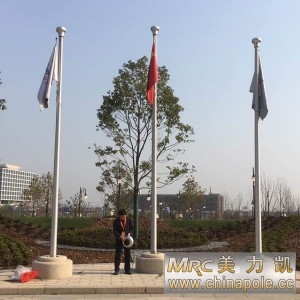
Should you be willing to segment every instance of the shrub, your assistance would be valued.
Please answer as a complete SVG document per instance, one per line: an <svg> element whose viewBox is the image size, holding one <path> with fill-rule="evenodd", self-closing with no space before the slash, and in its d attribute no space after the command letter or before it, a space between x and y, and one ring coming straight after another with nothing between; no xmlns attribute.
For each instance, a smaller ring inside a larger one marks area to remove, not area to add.
<svg viewBox="0 0 300 300"><path fill-rule="evenodd" d="M113 234L111 226L104 225L101 227L94 227L61 231L58 235L58 243L67 245L98 248L109 249L113 249L115 246L115 238ZM184 228L173 227L169 222L165 221L158 224L158 233L157 244L158 248L177 248L193 246L198 246L207 241L207 233L203 234L204 230L199 232L198 228L193 232ZM137 249L149 249L151 240L150 223L142 224L139 231L139 239L135 241L133 248Z"/></svg>
<svg viewBox="0 0 300 300"><path fill-rule="evenodd" d="M0 234L0 267L11 267L16 266L22 264L22 265L26 265L32 261L33 255L31 250L22 243L15 239L2 234Z"/></svg>

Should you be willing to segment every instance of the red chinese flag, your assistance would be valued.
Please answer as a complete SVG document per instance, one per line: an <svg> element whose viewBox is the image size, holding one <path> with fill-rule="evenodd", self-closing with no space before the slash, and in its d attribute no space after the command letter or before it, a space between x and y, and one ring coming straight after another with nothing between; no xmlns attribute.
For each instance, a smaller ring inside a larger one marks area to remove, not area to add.
<svg viewBox="0 0 300 300"><path fill-rule="evenodd" d="M39 276L39 272L34 270L33 271L22 273L20 276L20 282L24 283L25 282L29 281Z"/></svg>
<svg viewBox="0 0 300 300"><path fill-rule="evenodd" d="M148 74L147 91L147 97L149 101L150 104L153 105L155 97L155 85L158 81L158 72L156 58L155 48L155 44L153 42L151 58L149 68Z"/></svg>

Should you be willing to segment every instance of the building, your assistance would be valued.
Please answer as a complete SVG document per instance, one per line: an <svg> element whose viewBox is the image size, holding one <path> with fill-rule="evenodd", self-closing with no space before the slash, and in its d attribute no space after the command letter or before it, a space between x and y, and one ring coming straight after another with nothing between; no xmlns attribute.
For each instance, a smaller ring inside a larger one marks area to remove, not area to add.
<svg viewBox="0 0 300 300"><path fill-rule="evenodd" d="M215 194L211 193L212 194L204 195L204 200L203 205L206 207L203 210L208 217L209 218L219 219L223 219L224 215L224 197L219 194Z"/></svg>
<svg viewBox="0 0 300 300"><path fill-rule="evenodd" d="M11 165L4 164L0 164L0 204L11 204L17 202L23 201L22 196L24 190L29 188L32 179L35 175L34 173L22 171L21 172L20 167Z"/></svg>
<svg viewBox="0 0 300 300"><path fill-rule="evenodd" d="M160 217L168 216L179 214L185 218L202 219L223 219L224 215L224 197L219 194L213 194L211 193L207 195L204 195L197 201L191 205L188 205L188 203L181 203L181 201L177 194L157 194L157 212ZM148 195L142 194L139 197L139 208L143 212L150 213L151 209L151 199Z"/></svg>

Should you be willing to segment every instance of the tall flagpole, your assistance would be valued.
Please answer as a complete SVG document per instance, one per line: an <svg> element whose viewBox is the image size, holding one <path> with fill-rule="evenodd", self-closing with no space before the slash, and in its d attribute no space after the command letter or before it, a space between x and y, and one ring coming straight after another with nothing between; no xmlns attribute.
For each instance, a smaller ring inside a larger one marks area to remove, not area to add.
<svg viewBox="0 0 300 300"><path fill-rule="evenodd" d="M155 84L155 88L154 92L155 92L154 102L152 106L152 171L151 188L152 202L151 207L152 211L151 216L151 254L157 254L157 180L156 175L157 171L156 168L157 162L156 164L157 156L157 84ZM155 52L157 56L157 35L159 30L159 26L151 26L151 30L153 34L153 42L155 46Z"/></svg>
<svg viewBox="0 0 300 300"><path fill-rule="evenodd" d="M57 89L56 120L55 143L54 166L54 174L53 179L54 183L53 190L52 209L51 230L50 255L52 257L56 257L57 247L57 238L58 216L58 207L59 185L59 173L60 151L60 138L61 116L61 99L62 77L62 66L63 58L62 60L63 48L63 42L64 34L67 30L63 27L57 27L56 30L58 34L59 38L58 49L58 80Z"/></svg>
<svg viewBox="0 0 300 300"><path fill-rule="evenodd" d="M256 253L262 253L262 239L261 220L261 216L260 193L260 175L259 154L259 134L258 130L259 114L259 105L258 84L259 62L259 53L258 55L259 47L260 42L261 44L261 39L257 38L253 38L252 41L255 51L255 91L254 95L255 111L255 247Z"/></svg>

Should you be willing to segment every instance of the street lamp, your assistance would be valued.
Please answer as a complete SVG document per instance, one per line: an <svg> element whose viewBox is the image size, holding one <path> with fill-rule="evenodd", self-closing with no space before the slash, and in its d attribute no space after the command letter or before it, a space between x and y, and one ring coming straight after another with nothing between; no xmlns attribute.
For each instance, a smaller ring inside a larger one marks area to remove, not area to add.
<svg viewBox="0 0 300 300"><path fill-rule="evenodd" d="M252 182L253 193L252 198L252 218L256 217L255 216L255 177L254 168L253 166Z"/></svg>
<svg viewBox="0 0 300 300"><path fill-rule="evenodd" d="M78 212L78 216L81 217L81 207L82 201L87 199L88 198L87 195L86 190L87 189L83 188L80 187L79 199Z"/></svg>
<svg viewBox="0 0 300 300"><path fill-rule="evenodd" d="M162 202L159 202L160 212L160 220L162 216L161 214L162 204Z"/></svg>
<svg viewBox="0 0 300 300"><path fill-rule="evenodd" d="M150 200L151 200L151 190L149 190L147 196L147 198L146 198L148 202L150 202L149 204L151 203ZM151 209L151 205L149 205L149 209L150 210Z"/></svg>
<svg viewBox="0 0 300 300"><path fill-rule="evenodd" d="M244 218L247 218L247 206L245 206L244 209Z"/></svg>
<svg viewBox="0 0 300 300"><path fill-rule="evenodd" d="M151 190L149 190L147 196L147 201L150 201L151 199Z"/></svg>
<svg viewBox="0 0 300 300"><path fill-rule="evenodd" d="M205 211L206 207L204 205L203 208L204 219L205 221Z"/></svg>

